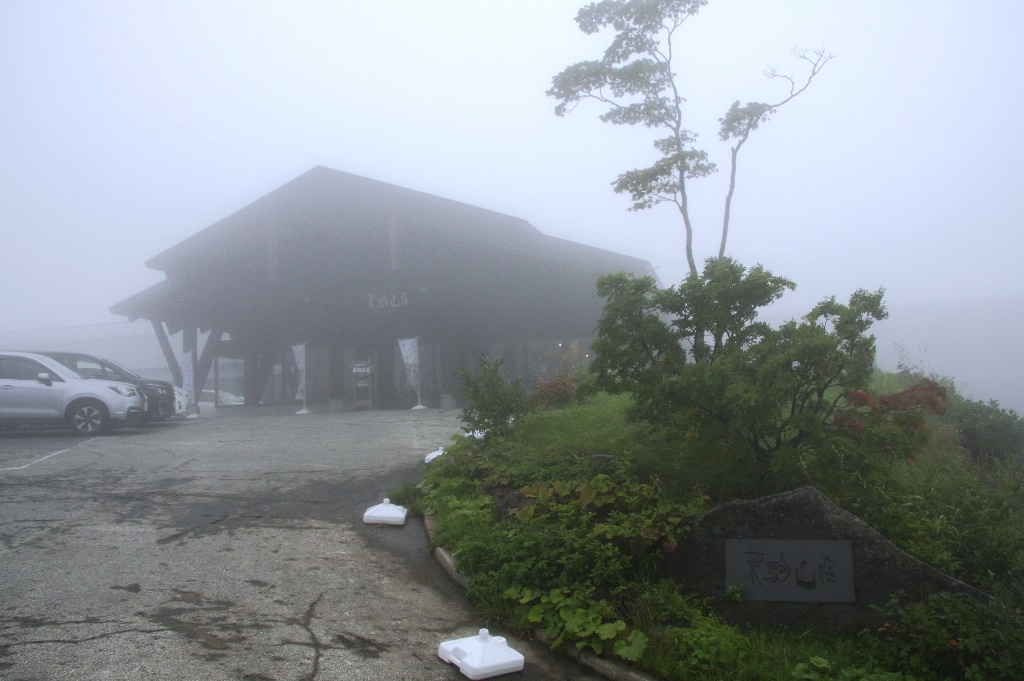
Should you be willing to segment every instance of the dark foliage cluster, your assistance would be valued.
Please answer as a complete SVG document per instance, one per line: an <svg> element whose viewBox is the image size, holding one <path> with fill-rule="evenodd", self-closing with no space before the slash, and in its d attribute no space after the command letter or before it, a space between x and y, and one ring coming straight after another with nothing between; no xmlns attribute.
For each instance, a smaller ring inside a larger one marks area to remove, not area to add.
<svg viewBox="0 0 1024 681"><path fill-rule="evenodd" d="M530 400L531 406L537 409L549 409L569 406L578 402L578 391L579 387L573 376L568 374L562 374L545 381L538 382L534 387Z"/></svg>
<svg viewBox="0 0 1024 681"><path fill-rule="evenodd" d="M461 419L469 431L479 431L495 436L500 436L507 432L516 419L521 419L528 409L529 399L519 378L511 380L504 376L502 372L503 359L493 359L481 356L475 376L462 368L457 372L462 386L457 396L469 403L462 411Z"/></svg>
<svg viewBox="0 0 1024 681"><path fill-rule="evenodd" d="M959 433L962 446L966 449L973 461L980 463L1003 462L1024 463L1024 420L1014 411L1001 408L997 402L991 401L986 402L961 399L953 403L950 409L949 418Z"/></svg>

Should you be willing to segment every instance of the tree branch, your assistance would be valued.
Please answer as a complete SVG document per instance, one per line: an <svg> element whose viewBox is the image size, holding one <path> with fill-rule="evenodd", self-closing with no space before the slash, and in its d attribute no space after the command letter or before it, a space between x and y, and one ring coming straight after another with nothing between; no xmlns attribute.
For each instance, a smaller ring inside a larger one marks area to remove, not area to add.
<svg viewBox="0 0 1024 681"><path fill-rule="evenodd" d="M770 79L782 78L790 83L789 95L775 104L751 103L741 107L739 101L735 102L725 116L719 120L721 127L719 135L721 140L738 139L737 144L731 150L730 179L723 212L723 220L718 258L725 258L731 215L731 203L735 193L738 154L751 132L764 122L781 107L805 91L827 62L835 57L831 54L826 55L823 47L813 51L814 59L808 56L806 51L801 51L794 48L792 52L798 58L811 64L811 70L802 86L798 87L794 78L788 75L778 73L774 68L766 70L764 75Z"/></svg>

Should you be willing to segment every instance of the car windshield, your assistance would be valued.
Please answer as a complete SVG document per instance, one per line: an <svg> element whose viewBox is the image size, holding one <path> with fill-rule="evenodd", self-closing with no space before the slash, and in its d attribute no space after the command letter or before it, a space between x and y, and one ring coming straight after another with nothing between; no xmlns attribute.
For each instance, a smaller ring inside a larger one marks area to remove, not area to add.
<svg viewBox="0 0 1024 681"><path fill-rule="evenodd" d="M80 380L84 380L86 378L73 369L55 360L53 360L60 370L59 374L64 374L71 378ZM50 369L54 373L58 373L56 370Z"/></svg>
<svg viewBox="0 0 1024 681"><path fill-rule="evenodd" d="M142 378L133 371L113 362L109 360L105 360L108 365L109 365L121 373L122 373L133 378Z"/></svg>

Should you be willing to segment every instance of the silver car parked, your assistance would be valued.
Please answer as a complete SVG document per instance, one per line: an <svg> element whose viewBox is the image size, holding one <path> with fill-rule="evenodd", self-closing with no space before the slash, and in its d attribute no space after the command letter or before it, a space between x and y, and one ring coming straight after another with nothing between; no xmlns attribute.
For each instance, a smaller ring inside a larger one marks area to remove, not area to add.
<svg viewBox="0 0 1024 681"><path fill-rule="evenodd" d="M6 351L0 353L0 427L14 427L26 424L67 423L79 434L88 435L101 433L115 426L133 425L140 422L146 410L146 398L134 385L113 381L87 379L53 359L33 353Z"/></svg>

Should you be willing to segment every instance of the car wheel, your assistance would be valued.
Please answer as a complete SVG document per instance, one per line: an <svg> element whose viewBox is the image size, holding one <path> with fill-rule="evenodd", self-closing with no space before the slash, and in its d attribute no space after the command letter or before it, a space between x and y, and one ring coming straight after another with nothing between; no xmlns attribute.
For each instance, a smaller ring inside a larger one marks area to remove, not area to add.
<svg viewBox="0 0 1024 681"><path fill-rule="evenodd" d="M68 419L69 424L79 435L95 435L109 430L110 420L107 409L101 402L93 400L85 400L73 404L69 410Z"/></svg>

